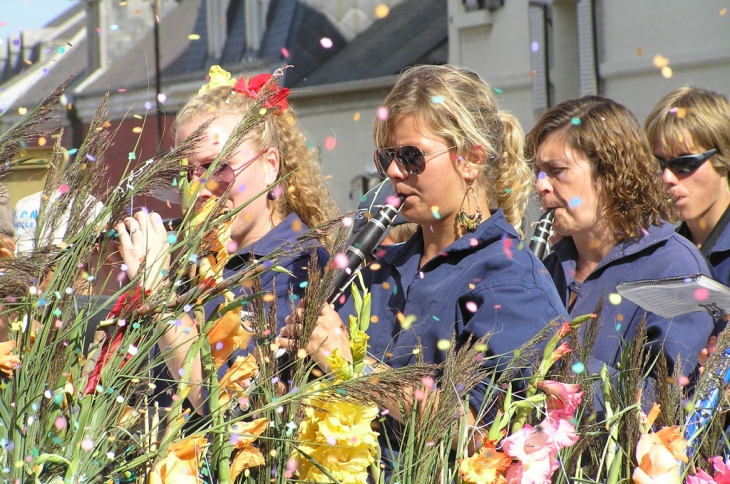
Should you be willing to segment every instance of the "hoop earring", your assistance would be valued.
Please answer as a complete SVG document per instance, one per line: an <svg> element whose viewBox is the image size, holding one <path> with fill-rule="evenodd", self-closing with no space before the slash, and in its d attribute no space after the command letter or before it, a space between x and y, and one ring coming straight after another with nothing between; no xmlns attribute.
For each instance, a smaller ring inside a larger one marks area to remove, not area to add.
<svg viewBox="0 0 730 484"><path fill-rule="evenodd" d="M457 215L457 223L462 230L468 232L474 232L481 223L483 219L483 215L481 209L478 197L473 187L473 182L469 182L467 189L461 203L461 207ZM476 202L476 209L474 213L470 215L465 210L464 205L470 193L474 198Z"/></svg>

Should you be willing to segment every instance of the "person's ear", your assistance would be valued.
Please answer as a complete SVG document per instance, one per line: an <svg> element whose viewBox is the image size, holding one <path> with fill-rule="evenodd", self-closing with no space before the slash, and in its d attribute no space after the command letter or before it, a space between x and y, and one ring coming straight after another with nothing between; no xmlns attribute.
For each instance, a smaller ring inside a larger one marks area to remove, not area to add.
<svg viewBox="0 0 730 484"><path fill-rule="evenodd" d="M277 148L268 148L266 152L262 155L265 168L266 185L270 186L273 185L280 176L280 156Z"/></svg>
<svg viewBox="0 0 730 484"><path fill-rule="evenodd" d="M472 147L468 153L456 154L456 160L455 160L457 168L463 177L468 182L475 182L482 171L482 166L485 161L486 155L486 151L480 147Z"/></svg>

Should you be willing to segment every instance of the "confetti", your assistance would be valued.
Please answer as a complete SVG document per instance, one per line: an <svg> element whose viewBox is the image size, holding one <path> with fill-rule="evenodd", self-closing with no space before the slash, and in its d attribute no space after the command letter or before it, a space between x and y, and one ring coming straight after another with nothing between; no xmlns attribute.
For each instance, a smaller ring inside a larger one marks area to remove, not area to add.
<svg viewBox="0 0 730 484"><path fill-rule="evenodd" d="M670 78L673 76L673 72L671 68L668 66L666 66L661 69L661 73L664 78Z"/></svg>
<svg viewBox="0 0 730 484"><path fill-rule="evenodd" d="M582 374L585 370L585 365L581 362L575 362L571 367L572 371L577 374Z"/></svg>
<svg viewBox="0 0 730 484"><path fill-rule="evenodd" d="M437 96L433 96L431 99L432 102L436 104L443 103L445 100L444 96L439 95Z"/></svg>
<svg viewBox="0 0 730 484"><path fill-rule="evenodd" d="M387 107L382 106L377 109L377 118L381 121L387 121L387 120L389 116L389 111Z"/></svg>
<svg viewBox="0 0 730 484"><path fill-rule="evenodd" d="M581 122L580 118L576 117L574 117L571 119L571 123L576 126L581 124Z"/></svg>
<svg viewBox="0 0 730 484"><path fill-rule="evenodd" d="M119 29L119 26L116 24L112 24L110 27L111 30L115 31Z"/></svg>
<svg viewBox="0 0 730 484"><path fill-rule="evenodd" d="M611 305L617 305L621 304L622 300L622 296L620 294L616 293L611 293L608 298Z"/></svg>
<svg viewBox="0 0 730 484"><path fill-rule="evenodd" d="M164 104L167 98L166 94L162 93L160 93L157 95L157 99L160 104Z"/></svg>
<svg viewBox="0 0 730 484"><path fill-rule="evenodd" d="M376 6L375 11L375 15L378 19L382 19L389 15L389 7L384 4L380 4Z"/></svg>
<svg viewBox="0 0 730 484"><path fill-rule="evenodd" d="M575 196L570 199L568 203L569 207L574 208L579 206L582 204L582 200L581 197Z"/></svg>
<svg viewBox="0 0 730 484"><path fill-rule="evenodd" d="M531 52L536 53L540 50L540 46L538 42L536 41L534 41L530 44Z"/></svg>
<svg viewBox="0 0 730 484"><path fill-rule="evenodd" d="M326 150L330 151L334 149L336 145L336 139L333 137L327 137L325 140L324 145Z"/></svg>
<svg viewBox="0 0 730 484"><path fill-rule="evenodd" d="M66 428L67 422L65 418L60 416L55 419L54 424L55 428L59 430L62 430Z"/></svg>
<svg viewBox="0 0 730 484"><path fill-rule="evenodd" d="M91 451L94 447L94 441L88 438L86 438L82 440L81 445L82 450L87 451Z"/></svg>
<svg viewBox="0 0 730 484"><path fill-rule="evenodd" d="M637 55L639 56L643 55L643 51L642 47L637 47L636 52Z"/></svg>
<svg viewBox="0 0 730 484"><path fill-rule="evenodd" d="M343 217L342 220L342 224L343 226L348 227L352 226L353 222L353 219L350 217Z"/></svg>
<svg viewBox="0 0 730 484"><path fill-rule="evenodd" d="M200 40L201 36L198 34L189 34L188 37L189 40Z"/></svg>
<svg viewBox="0 0 730 484"><path fill-rule="evenodd" d="M398 208L401 204L401 202L399 198L395 195L391 195L386 198L386 204L393 206L393 207Z"/></svg>
<svg viewBox="0 0 730 484"><path fill-rule="evenodd" d="M281 52L284 58L289 58L290 56L288 49L286 47L282 47L281 50Z"/></svg>
<svg viewBox="0 0 730 484"><path fill-rule="evenodd" d="M697 301L706 301L709 296L709 291L707 288L701 287L697 289L696 289L694 293L694 296Z"/></svg>
<svg viewBox="0 0 730 484"><path fill-rule="evenodd" d="M502 94L503 92L504 91L500 88L494 88L494 92L498 94Z"/></svg>
<svg viewBox="0 0 730 484"><path fill-rule="evenodd" d="M360 120L361 114L358 112L356 112L353 117L354 122L355 121L359 121Z"/></svg>
<svg viewBox="0 0 730 484"><path fill-rule="evenodd" d="M343 253L339 253L335 255L334 260L334 266L339 269L344 269L348 267L348 260L347 256Z"/></svg>
<svg viewBox="0 0 730 484"><path fill-rule="evenodd" d="M323 48L328 49L332 48L333 46L333 42L330 38L326 37L324 37L320 39L320 43Z"/></svg>
<svg viewBox="0 0 730 484"><path fill-rule="evenodd" d="M728 9L726 8L722 8L720 12L720 16L722 16L726 15Z"/></svg>
<svg viewBox="0 0 730 484"><path fill-rule="evenodd" d="M133 356L137 354L138 352L138 348L135 346L134 345L130 344L128 349L128 353Z"/></svg>
<svg viewBox="0 0 730 484"><path fill-rule="evenodd" d="M654 57L652 61L654 66L660 69L669 65L669 59L659 54L655 56Z"/></svg>
<svg viewBox="0 0 730 484"><path fill-rule="evenodd" d="M433 217L438 220L441 218L439 211L439 207L437 206L432 206L431 209Z"/></svg>
<svg viewBox="0 0 730 484"><path fill-rule="evenodd" d="M478 307L476 303L472 301L468 301L465 305L466 309L470 312L475 314L478 309Z"/></svg>
<svg viewBox="0 0 730 484"><path fill-rule="evenodd" d="M437 347L438 349L443 351L448 350L451 346L451 342L448 340L444 339L437 341Z"/></svg>
<svg viewBox="0 0 730 484"><path fill-rule="evenodd" d="M19 107L21 108L18 108L18 113L21 115L25 115L27 112L27 108L23 107Z"/></svg>

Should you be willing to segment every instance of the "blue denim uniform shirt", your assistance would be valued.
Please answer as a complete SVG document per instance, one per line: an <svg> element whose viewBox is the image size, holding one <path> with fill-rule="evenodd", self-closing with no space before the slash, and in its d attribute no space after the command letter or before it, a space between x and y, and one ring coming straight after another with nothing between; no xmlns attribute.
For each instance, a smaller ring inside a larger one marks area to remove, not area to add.
<svg viewBox="0 0 730 484"><path fill-rule="evenodd" d="M553 320L565 321L567 314L543 264L521 242L515 230L504 218L502 211L498 210L480 225L475 232L464 235L419 269L423 246L423 234L420 230L406 242L393 247L382 257L363 269L365 284L372 293L372 314L378 316L378 321L370 324L368 348L370 354L392 367L399 368L416 363L416 357L413 352L420 338L421 354L426 363L443 363L447 351L437 348L438 341L449 341L455 332L457 345L463 345L471 335L476 339L490 333L487 356L508 355L502 358L486 359L486 365L497 366L506 364L511 353ZM353 313L351 295L346 291L347 298L338 312L344 321ZM402 329L397 317L399 313L416 318L409 329ZM479 408L478 398L471 403Z"/></svg>
<svg viewBox="0 0 730 484"><path fill-rule="evenodd" d="M577 298L570 312L572 317L594 312L600 300L605 298L599 320L600 327L597 341L592 350L593 361L587 365L590 371L598 371L603 362L615 370L626 342L632 339L645 313L639 306L623 297L617 305L618 297L608 298L611 294L616 293L616 286L622 282L680 276L700 273L710 275L710 268L700 252L687 240L675 233L673 226L666 222L659 226L650 226L639 240L620 243L609 252L582 284L574 279L578 254L572 238L566 237L554 245L553 252L544 260L566 307L569 303L571 292L577 293ZM669 319L647 312L647 327L648 343L656 355L663 342L663 351L671 366L679 353L683 360L682 375L689 375L697 363L696 355L705 346L713 328L713 320L706 312L695 312Z"/></svg>
<svg viewBox="0 0 730 484"><path fill-rule="evenodd" d="M724 229L710 250L707 259L713 271L715 279L724 284L730 286L730 223ZM681 235L690 233L684 222L677 228L677 232Z"/></svg>

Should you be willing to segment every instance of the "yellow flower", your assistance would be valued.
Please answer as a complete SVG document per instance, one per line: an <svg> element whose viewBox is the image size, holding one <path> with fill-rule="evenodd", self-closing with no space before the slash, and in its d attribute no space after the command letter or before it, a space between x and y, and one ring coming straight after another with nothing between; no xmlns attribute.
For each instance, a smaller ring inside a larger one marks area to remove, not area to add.
<svg viewBox="0 0 730 484"><path fill-rule="evenodd" d="M167 456L156 464L154 470L149 476L149 484L197 484L200 482L197 476L199 465L199 457L202 451L202 447L208 443L204 437L190 437L181 441L171 444L168 448L168 452Z"/></svg>
<svg viewBox="0 0 730 484"><path fill-rule="evenodd" d="M260 450L252 445L256 437L262 434L269 425L269 419L261 418L250 422L239 422L230 426L230 432L237 435L237 440L234 446L236 453L232 461L230 471L231 481L235 481L238 475L247 469L265 464L265 460Z"/></svg>
<svg viewBox="0 0 730 484"><path fill-rule="evenodd" d="M198 94L204 93L221 86L232 86L236 83L236 79L231 79L231 74L217 65L212 65L208 75L210 79L208 83L199 89Z"/></svg>
<svg viewBox="0 0 730 484"><path fill-rule="evenodd" d="M350 347L353 359L353 362L361 361L366 357L367 351L369 336L364 332L357 328L354 332L351 332Z"/></svg>
<svg viewBox="0 0 730 484"><path fill-rule="evenodd" d="M334 378L335 382L339 382L351 379L352 375L350 364L339 353L339 349L335 348L330 355L326 357L327 362L332 369L334 374Z"/></svg>
<svg viewBox="0 0 730 484"><path fill-rule="evenodd" d="M485 438L483 447L479 451L468 458L459 460L459 472L463 477L464 482L475 484L504 484L506 481L504 473L512 462L511 458L500 452L496 451L494 442Z"/></svg>
<svg viewBox="0 0 730 484"><path fill-rule="evenodd" d="M220 391L219 404L221 408L226 406L234 395L244 391L245 387L242 383L255 376L258 371L258 367L254 357L250 354L245 357L238 356L234 363L229 369L220 381Z"/></svg>
<svg viewBox="0 0 730 484"><path fill-rule="evenodd" d="M332 482L308 459L313 459L344 484L365 483L369 466L373 463L376 453L378 434L372 430L371 423L377 415L377 406L364 406L334 393L319 393L306 400L305 415L299 427L298 437L300 453L295 451L293 457L297 463L297 472L302 480L311 480L319 482ZM322 390L323 384L313 387L318 391Z"/></svg>
<svg viewBox="0 0 730 484"><path fill-rule="evenodd" d="M0 343L0 371L4 373L8 378L12 378L14 369L20 365L21 361L17 355L10 354L12 350L16 348L16 342L13 340Z"/></svg>

